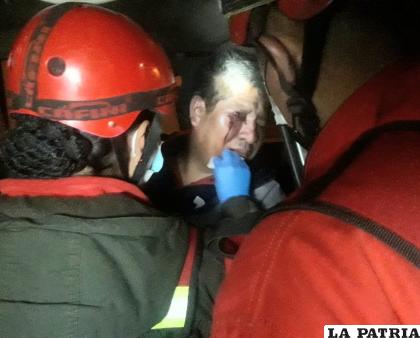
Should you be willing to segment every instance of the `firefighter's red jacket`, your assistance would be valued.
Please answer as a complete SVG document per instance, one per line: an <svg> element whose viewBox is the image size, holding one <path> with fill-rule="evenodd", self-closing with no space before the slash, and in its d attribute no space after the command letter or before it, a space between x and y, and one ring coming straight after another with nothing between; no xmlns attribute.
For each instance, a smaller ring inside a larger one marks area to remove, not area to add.
<svg viewBox="0 0 420 338"><path fill-rule="evenodd" d="M297 195L295 203L310 201L320 204L332 204L340 209L359 215L368 226L373 224L403 241L394 247L387 242L389 236L381 239L356 225L352 220L346 221L332 215L305 208L275 212L263 220L243 243L229 273L216 302L212 334L214 338L323 337L323 326L329 324L420 324L420 263L419 258L420 236L420 65L404 63L391 67L360 88L335 114L324 129L309 154L306 170L304 188ZM409 251L399 250L402 242Z"/></svg>

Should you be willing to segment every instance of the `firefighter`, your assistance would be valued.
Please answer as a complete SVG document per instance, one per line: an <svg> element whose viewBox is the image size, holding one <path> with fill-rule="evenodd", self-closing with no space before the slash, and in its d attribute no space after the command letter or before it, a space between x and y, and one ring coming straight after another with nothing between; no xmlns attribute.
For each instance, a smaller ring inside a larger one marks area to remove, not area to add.
<svg viewBox="0 0 420 338"><path fill-rule="evenodd" d="M244 241L216 300L212 336L216 338L255 337L324 337L324 325L336 325L418 324L420 319L420 229L415 225L420 216L418 204L420 153L420 102L418 92L420 76L419 61L410 59L389 66L355 92L331 118L316 140L307 157L303 187L288 201L261 221ZM290 9L306 3L310 9L317 1L278 1Z"/></svg>
<svg viewBox="0 0 420 338"><path fill-rule="evenodd" d="M103 8L81 4L68 3L45 8L25 26L13 45L6 67L6 88L10 116L16 119L16 127L10 132L1 148L1 156L9 178L0 181L0 228L2 232L0 250L0 314L0 337L161 337L167 329L175 338L193 335L196 276L198 267L197 233L180 219L167 217L149 205L146 197L137 186L127 181L143 182L159 167L160 121L173 111L175 81L168 59L160 47L137 25L124 16ZM250 212L257 210L247 198L249 187L249 169L240 158L218 158L221 165L218 174L221 183L228 178L232 184L220 188L227 203L240 198ZM235 224L235 210L226 209L227 224ZM243 213L237 220L242 223ZM236 176L241 182L235 184Z"/></svg>

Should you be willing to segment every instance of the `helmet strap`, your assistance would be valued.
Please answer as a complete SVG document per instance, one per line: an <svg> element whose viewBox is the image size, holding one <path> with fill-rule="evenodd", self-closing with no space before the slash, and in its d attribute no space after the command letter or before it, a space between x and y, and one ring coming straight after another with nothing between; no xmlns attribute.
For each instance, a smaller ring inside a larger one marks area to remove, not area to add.
<svg viewBox="0 0 420 338"><path fill-rule="evenodd" d="M141 159L137 165L131 180L138 185L142 183L145 174L150 167L152 163L154 153L157 151L161 142L161 137L162 131L159 116L155 116L158 114L155 114L151 125L145 141L145 147Z"/></svg>
<svg viewBox="0 0 420 338"><path fill-rule="evenodd" d="M128 176L128 160L129 156L127 152L127 136L128 135L124 134L118 137L110 139L112 147L112 149L115 155L116 160L117 160L120 173L121 177L127 178Z"/></svg>

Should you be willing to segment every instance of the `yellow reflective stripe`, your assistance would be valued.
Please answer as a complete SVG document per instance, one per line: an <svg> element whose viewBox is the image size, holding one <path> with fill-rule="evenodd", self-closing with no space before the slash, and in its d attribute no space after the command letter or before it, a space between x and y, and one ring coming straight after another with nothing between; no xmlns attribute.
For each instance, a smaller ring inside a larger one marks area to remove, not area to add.
<svg viewBox="0 0 420 338"><path fill-rule="evenodd" d="M187 312L188 302L189 286L178 286L175 290L168 312L161 322L160 322L151 329L183 328L185 324Z"/></svg>

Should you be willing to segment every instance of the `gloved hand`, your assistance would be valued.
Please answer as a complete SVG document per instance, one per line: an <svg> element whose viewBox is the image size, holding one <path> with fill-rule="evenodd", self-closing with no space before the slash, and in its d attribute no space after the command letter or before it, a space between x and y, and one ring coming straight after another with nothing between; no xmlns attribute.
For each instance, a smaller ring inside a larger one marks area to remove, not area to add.
<svg viewBox="0 0 420 338"><path fill-rule="evenodd" d="M221 155L213 157L215 183L216 191L220 202L222 203L232 197L241 196L249 196L250 184L251 176L249 167L235 151L224 149Z"/></svg>

